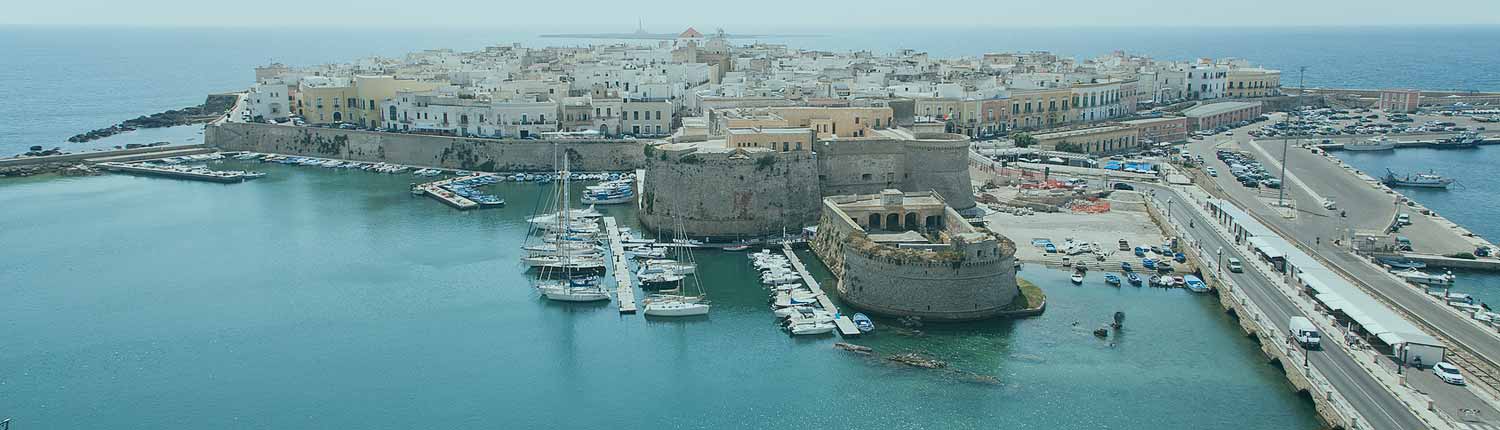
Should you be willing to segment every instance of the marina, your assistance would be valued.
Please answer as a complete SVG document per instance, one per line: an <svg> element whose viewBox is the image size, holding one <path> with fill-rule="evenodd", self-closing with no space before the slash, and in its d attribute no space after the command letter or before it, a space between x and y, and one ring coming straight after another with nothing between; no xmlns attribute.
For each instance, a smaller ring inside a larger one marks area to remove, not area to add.
<svg viewBox="0 0 1500 430"><path fill-rule="evenodd" d="M824 291L793 250L790 243L783 243L782 251L805 286L815 294L818 305L824 310L834 315L833 321L837 327L840 334L846 336L859 336L861 332L849 317L842 314L834 303Z"/></svg>

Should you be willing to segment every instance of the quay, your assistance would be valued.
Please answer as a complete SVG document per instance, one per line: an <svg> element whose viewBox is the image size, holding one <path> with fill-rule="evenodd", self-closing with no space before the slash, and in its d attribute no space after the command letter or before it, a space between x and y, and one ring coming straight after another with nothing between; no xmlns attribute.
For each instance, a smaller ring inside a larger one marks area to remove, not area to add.
<svg viewBox="0 0 1500 430"><path fill-rule="evenodd" d="M795 270L799 275L806 286L817 295L819 305L825 310L836 315L834 321L841 335L846 336L857 336L861 333L849 317L842 314L806 268L792 249L790 243L782 243L782 250Z"/></svg>
<svg viewBox="0 0 1500 430"><path fill-rule="evenodd" d="M223 183L236 183L257 178L263 175L259 173L236 171L215 171L202 168L193 168L177 166L156 166L140 163L104 162L96 165L100 168L107 171L128 173L212 182Z"/></svg>
<svg viewBox="0 0 1500 430"><path fill-rule="evenodd" d="M612 266L612 272L617 284L617 301L620 314L632 314L638 311L634 292L634 287L627 264L623 244L623 240L615 217L604 217L603 221L607 234Z"/></svg>
<svg viewBox="0 0 1500 430"><path fill-rule="evenodd" d="M467 210L476 208L480 206L477 202L462 196L459 196L443 187L454 182L490 175L486 173L473 173L473 174L416 185L414 190L440 201L450 206L460 210Z"/></svg>

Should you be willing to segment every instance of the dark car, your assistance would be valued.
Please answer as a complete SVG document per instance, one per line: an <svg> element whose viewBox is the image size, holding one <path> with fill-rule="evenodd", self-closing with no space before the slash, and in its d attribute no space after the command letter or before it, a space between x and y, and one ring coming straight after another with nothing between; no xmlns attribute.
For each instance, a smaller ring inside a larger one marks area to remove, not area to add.
<svg viewBox="0 0 1500 430"><path fill-rule="evenodd" d="M1129 190L1133 191L1135 189L1132 185L1125 183L1117 183L1112 184L1112 188L1116 190Z"/></svg>

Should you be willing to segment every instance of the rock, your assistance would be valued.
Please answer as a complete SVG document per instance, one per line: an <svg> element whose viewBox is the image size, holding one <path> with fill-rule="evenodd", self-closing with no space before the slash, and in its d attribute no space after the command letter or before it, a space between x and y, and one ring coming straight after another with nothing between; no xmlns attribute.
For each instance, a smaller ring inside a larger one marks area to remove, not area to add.
<svg viewBox="0 0 1500 430"><path fill-rule="evenodd" d="M1093 334L1097 337L1102 338L1108 338L1108 330L1105 328L1099 328L1094 330Z"/></svg>
<svg viewBox="0 0 1500 430"><path fill-rule="evenodd" d="M888 360L904 364L915 367L930 369L939 369L947 367L947 363L939 360L924 357L916 353L906 353L887 357Z"/></svg>
<svg viewBox="0 0 1500 430"><path fill-rule="evenodd" d="M834 347L848 351L857 353L867 355L873 352L873 349L865 346L842 342L834 343Z"/></svg>

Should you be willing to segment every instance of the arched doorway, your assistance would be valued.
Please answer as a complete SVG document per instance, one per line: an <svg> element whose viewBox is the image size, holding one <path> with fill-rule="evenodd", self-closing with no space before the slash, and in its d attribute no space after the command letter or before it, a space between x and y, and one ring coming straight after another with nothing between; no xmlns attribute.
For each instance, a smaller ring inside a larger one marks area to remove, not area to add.
<svg viewBox="0 0 1500 430"><path fill-rule="evenodd" d="M899 214L893 213L886 216L886 229L891 230L899 230L901 227L901 219Z"/></svg>
<svg viewBox="0 0 1500 430"><path fill-rule="evenodd" d="M881 223L881 216L878 214L869 214L867 225L868 224L867 228L871 230L879 228Z"/></svg>
<svg viewBox="0 0 1500 430"><path fill-rule="evenodd" d="M940 230L942 227L941 216L934 215L926 217L926 228L929 230Z"/></svg>
<svg viewBox="0 0 1500 430"><path fill-rule="evenodd" d="M609 136L609 129L608 125L600 125L599 130L600 135L603 136Z"/></svg>
<svg viewBox="0 0 1500 430"><path fill-rule="evenodd" d="M905 216L905 223L904 228L907 230L917 230L921 228L918 219L918 215L915 213L907 213Z"/></svg>
<svg viewBox="0 0 1500 430"><path fill-rule="evenodd" d="M341 113L336 111L332 113L332 118L334 122L342 122L342 117Z"/></svg>

